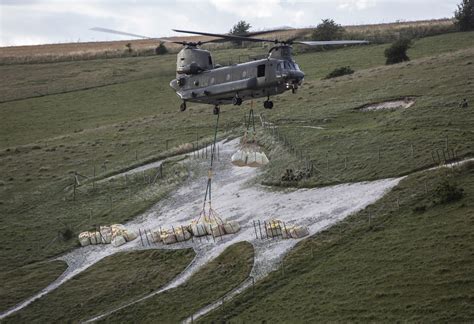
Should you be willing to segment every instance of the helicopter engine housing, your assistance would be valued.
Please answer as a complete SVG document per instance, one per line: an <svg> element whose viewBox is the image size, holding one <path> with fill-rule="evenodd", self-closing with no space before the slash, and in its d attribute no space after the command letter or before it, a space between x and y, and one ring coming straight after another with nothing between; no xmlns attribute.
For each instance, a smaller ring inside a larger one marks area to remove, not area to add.
<svg viewBox="0 0 474 324"><path fill-rule="evenodd" d="M209 70L213 68L213 64L211 55L209 51L197 48L194 46L187 46L178 53L177 58L177 67L176 71L178 75L181 74L198 74L204 71Z"/></svg>

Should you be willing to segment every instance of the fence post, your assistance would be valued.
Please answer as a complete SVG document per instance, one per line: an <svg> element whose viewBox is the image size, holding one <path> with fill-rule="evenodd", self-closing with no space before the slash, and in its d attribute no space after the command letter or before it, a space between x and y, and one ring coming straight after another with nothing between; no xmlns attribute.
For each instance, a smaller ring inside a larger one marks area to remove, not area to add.
<svg viewBox="0 0 474 324"><path fill-rule="evenodd" d="M95 189L95 185L96 171L96 166L94 163L93 174L93 189Z"/></svg>

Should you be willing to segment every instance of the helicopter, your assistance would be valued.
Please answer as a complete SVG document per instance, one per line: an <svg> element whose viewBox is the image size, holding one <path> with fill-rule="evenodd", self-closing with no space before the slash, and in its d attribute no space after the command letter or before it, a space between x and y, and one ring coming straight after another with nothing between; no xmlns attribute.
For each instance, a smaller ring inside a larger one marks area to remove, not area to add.
<svg viewBox="0 0 474 324"><path fill-rule="evenodd" d="M295 93L302 84L305 75L294 59L292 53L292 44L299 44L310 46L350 45L359 44L368 44L368 41L362 40L312 41L298 41L294 39L283 40L255 38L254 36L279 30L266 31L249 33L243 36L172 29L176 32L215 37L215 39L200 42L174 41L166 39L155 38L98 27L94 27L92 30L153 40L178 44L185 46L177 55L176 72L176 78L170 82L170 86L182 101L180 111L186 111L188 102L214 105L213 114L220 114L220 105L229 104L240 106L244 101L265 97L264 108L272 109L274 105L269 96L274 96L290 90ZM264 42L273 44L266 58L222 67L214 62L210 52L199 47L207 43L218 43L226 41Z"/></svg>

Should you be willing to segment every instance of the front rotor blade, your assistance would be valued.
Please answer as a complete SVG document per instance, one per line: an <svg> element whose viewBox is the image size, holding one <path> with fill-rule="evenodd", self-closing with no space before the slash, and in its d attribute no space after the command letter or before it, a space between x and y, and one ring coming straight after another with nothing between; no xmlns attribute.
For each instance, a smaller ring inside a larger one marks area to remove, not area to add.
<svg viewBox="0 0 474 324"><path fill-rule="evenodd" d="M345 45L364 44L369 44L369 42L367 41L353 40L341 40L337 41L295 41L292 43L297 44L302 44L312 46L317 46L336 45Z"/></svg>
<svg viewBox="0 0 474 324"><path fill-rule="evenodd" d="M233 40L243 41L260 42L273 42L277 43L279 41L277 40L261 39L242 36L233 35L225 34L218 34L203 32L190 31L180 30L173 29L173 31L182 33L186 33L199 35L215 37L221 38L232 41ZM212 40L210 41L206 41L206 43L214 42L218 42L222 40Z"/></svg>

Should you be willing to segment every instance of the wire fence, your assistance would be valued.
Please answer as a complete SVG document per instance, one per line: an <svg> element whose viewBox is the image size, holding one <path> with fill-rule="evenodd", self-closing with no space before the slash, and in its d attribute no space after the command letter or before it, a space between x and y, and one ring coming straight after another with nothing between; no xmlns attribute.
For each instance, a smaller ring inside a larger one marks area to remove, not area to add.
<svg viewBox="0 0 474 324"><path fill-rule="evenodd" d="M395 156L395 158L389 149L382 149L380 146L368 152L356 153L352 152L340 153L333 153L327 152L317 159L311 157L308 149L301 149L301 145L298 145L296 141L281 131L281 127L266 120L265 116L261 114L260 119L263 130L270 135L288 151L292 155L299 161L301 165L299 170L287 169L281 180L291 182L303 180L317 175L335 182L342 181L336 177L346 174L353 165L360 164L365 164L369 160L376 161L377 166L386 163L393 163L396 158L407 168L407 172L412 172L440 165L444 165L456 162L461 160L457 146L450 142L448 136L441 137L437 142L442 144L422 151L416 150L414 143L406 143L399 150ZM416 161L421 164L416 166Z"/></svg>

